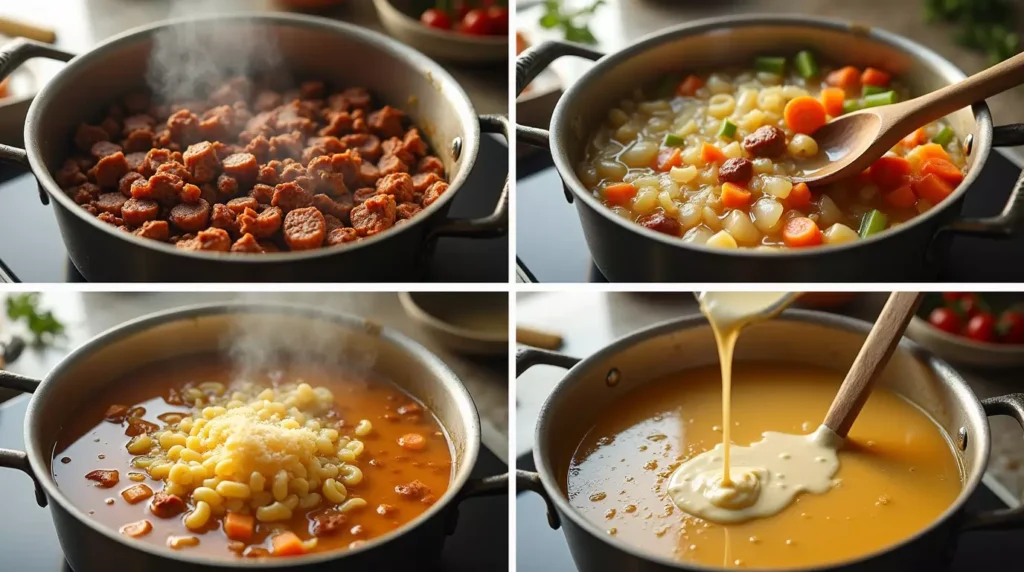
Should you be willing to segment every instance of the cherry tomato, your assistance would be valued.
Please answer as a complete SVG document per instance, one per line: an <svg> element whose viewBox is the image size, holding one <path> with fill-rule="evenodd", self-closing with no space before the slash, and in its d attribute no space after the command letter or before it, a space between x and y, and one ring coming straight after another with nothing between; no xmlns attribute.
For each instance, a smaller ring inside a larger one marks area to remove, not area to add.
<svg viewBox="0 0 1024 572"><path fill-rule="evenodd" d="M424 11L420 18L421 22L427 26L440 29L451 30L452 22L449 16L444 11L437 9L429 9Z"/></svg>
<svg viewBox="0 0 1024 572"><path fill-rule="evenodd" d="M966 293L954 292L948 292L942 294L942 298L944 302L948 305L954 304L960 300Z"/></svg>
<svg viewBox="0 0 1024 572"><path fill-rule="evenodd" d="M461 30L462 32L473 35L487 35L491 33L491 22L487 15L486 11L481 9L470 9L462 19Z"/></svg>
<svg viewBox="0 0 1024 572"><path fill-rule="evenodd" d="M995 327L995 320L992 315L981 311L970 318L964 330L964 336L970 339L981 342L993 342L996 340Z"/></svg>
<svg viewBox="0 0 1024 572"><path fill-rule="evenodd" d="M961 321L959 316L951 309L943 307L939 307L934 309L929 316L928 320L931 325L943 331L954 334L959 334L961 327Z"/></svg>
<svg viewBox="0 0 1024 572"><path fill-rule="evenodd" d="M968 294L961 294L960 298L954 303L953 307L958 309L960 314L969 320L971 318L983 312L984 306L978 296L974 294Z"/></svg>
<svg viewBox="0 0 1024 572"><path fill-rule="evenodd" d="M493 6L487 9L487 16L490 21L491 34L496 35L507 35L509 18L508 9L504 7Z"/></svg>
<svg viewBox="0 0 1024 572"><path fill-rule="evenodd" d="M1024 314L1013 311L1005 311L1000 317L997 327L1000 342L1011 344L1024 344Z"/></svg>

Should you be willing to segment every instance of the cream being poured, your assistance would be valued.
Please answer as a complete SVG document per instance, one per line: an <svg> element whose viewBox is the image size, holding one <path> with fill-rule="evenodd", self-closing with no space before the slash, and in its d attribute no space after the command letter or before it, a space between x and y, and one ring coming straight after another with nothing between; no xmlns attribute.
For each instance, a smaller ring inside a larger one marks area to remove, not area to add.
<svg viewBox="0 0 1024 572"><path fill-rule="evenodd" d="M713 448L690 459L676 469L669 480L668 493L673 503L684 512L718 523L730 523L765 517L780 513L802 492L827 493L839 466L837 451L843 440L827 427L821 426L811 435L796 435L765 431L762 440L746 446L737 446L730 443L731 376L732 360L736 341L742 328L753 322L768 318L792 299L792 294L777 292L704 292L701 297L701 309L710 322L717 344L722 371L723 441Z"/></svg>

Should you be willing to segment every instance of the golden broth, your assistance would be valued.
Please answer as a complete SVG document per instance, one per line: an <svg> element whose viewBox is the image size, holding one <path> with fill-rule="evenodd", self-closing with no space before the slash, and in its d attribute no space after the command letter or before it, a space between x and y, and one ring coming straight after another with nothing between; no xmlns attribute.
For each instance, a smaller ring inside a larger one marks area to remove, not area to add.
<svg viewBox="0 0 1024 572"><path fill-rule="evenodd" d="M729 525L714 524L678 511L666 494L668 478L679 463L722 442L721 374L717 364L661 378L623 397L588 431L573 456L566 478L569 503L608 533L649 552L687 562L726 567L789 567L821 565L854 558L899 542L926 527L954 502L962 487L960 463L940 428L921 410L895 394L878 388L870 397L839 454L838 485L823 495L803 495L777 516ZM763 431L806 434L818 427L844 376L838 372L809 366L766 363L739 363L733 368L732 442L744 444L759 440Z"/></svg>

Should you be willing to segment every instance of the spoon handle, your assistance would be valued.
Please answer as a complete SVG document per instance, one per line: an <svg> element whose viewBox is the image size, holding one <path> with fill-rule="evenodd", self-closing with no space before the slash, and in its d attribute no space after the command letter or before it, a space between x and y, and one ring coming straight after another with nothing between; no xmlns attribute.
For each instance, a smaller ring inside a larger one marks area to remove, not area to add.
<svg viewBox="0 0 1024 572"><path fill-rule="evenodd" d="M846 437L854 421L868 398L873 384L891 356L918 306L923 295L917 292L893 292L890 296L864 343L827 413L823 424L831 429L842 438Z"/></svg>
<svg viewBox="0 0 1024 572"><path fill-rule="evenodd" d="M1024 53L1021 53L961 81L906 102L908 107L907 118L908 122L918 126L937 120L955 111L991 97L1024 83Z"/></svg>

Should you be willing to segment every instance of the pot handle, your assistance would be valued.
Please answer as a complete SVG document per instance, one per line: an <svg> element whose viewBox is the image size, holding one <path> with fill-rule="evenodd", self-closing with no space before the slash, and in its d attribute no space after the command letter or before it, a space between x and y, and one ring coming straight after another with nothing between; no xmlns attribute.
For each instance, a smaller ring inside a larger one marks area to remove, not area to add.
<svg viewBox="0 0 1024 572"><path fill-rule="evenodd" d="M999 215L988 217L958 218L943 229L954 233L975 236L1002 238L1008 237L1024 230L1024 171L1022 171L1003 210ZM1024 145L1024 124L1012 124L996 127L993 132L993 147L1010 147Z"/></svg>
<svg viewBox="0 0 1024 572"><path fill-rule="evenodd" d="M477 238L496 238L507 234L508 220L509 190L509 177L507 173L503 189L493 212L485 217L469 219L448 219L431 230L430 239L446 236ZM507 143L510 136L510 124L508 118L502 115L482 115L478 117L482 133L497 133L503 135Z"/></svg>
<svg viewBox="0 0 1024 572"><path fill-rule="evenodd" d="M985 530L1014 529L1024 528L1024 504L1015 508L995 510L965 514L958 527L958 532ZM981 403L987 416L1002 415L1013 417L1024 427L1024 393L1017 393L985 399Z"/></svg>
<svg viewBox="0 0 1024 572"><path fill-rule="evenodd" d="M23 38L18 38L0 47L0 80L4 79L19 66L30 58L43 57L64 62L71 60L75 55L56 48L51 45ZM29 168L29 163L26 151L15 147L0 144L0 162L9 163Z"/></svg>
<svg viewBox="0 0 1024 572"><path fill-rule="evenodd" d="M576 365L581 359L553 351L527 347L517 349L516 360L516 377L535 365L551 365L568 369ZM540 495L546 504L548 523L551 528L556 529L560 528L560 519L551 498L544 488L538 473L517 469L516 474L516 490L528 490Z"/></svg>
<svg viewBox="0 0 1024 572"><path fill-rule="evenodd" d="M596 61L602 58L604 54L581 44L559 41L546 41L528 49L516 59L516 95L521 94L528 84L533 81L539 73L545 69L555 60L565 56L576 56ZM530 127L516 124L517 143L523 143L536 147L549 148L549 134L547 130Z"/></svg>
<svg viewBox="0 0 1024 572"><path fill-rule="evenodd" d="M475 498L495 496L507 496L509 487L509 473L479 478L470 478L456 496L449 512L445 520L445 530L448 535L454 534L458 518L458 506L465 500Z"/></svg>
<svg viewBox="0 0 1024 572"><path fill-rule="evenodd" d="M36 500L40 507L47 507L47 501L40 484L32 470L25 452L8 449L0 448L0 467L10 468L23 471L32 479L35 486ZM33 393L38 386L40 381L6 371L0 369L0 387L26 393Z"/></svg>

